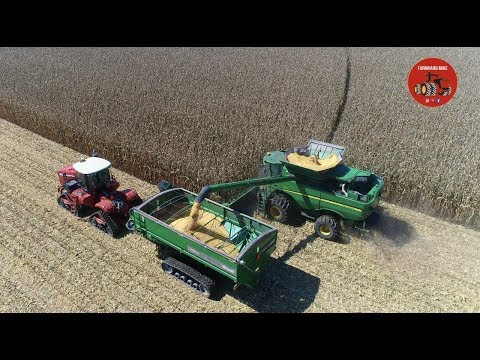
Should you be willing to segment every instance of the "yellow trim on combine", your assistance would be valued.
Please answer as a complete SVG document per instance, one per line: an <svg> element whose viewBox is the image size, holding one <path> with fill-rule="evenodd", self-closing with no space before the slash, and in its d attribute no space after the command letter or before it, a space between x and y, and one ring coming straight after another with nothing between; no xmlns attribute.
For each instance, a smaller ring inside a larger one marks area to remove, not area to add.
<svg viewBox="0 0 480 360"><path fill-rule="evenodd" d="M311 198L321 201L337 205L343 207L351 209L355 211L362 212L362 210L357 208L346 205L336 202L329 200L324 199L314 196L306 194L304 194L283 188L282 190L288 192Z"/></svg>

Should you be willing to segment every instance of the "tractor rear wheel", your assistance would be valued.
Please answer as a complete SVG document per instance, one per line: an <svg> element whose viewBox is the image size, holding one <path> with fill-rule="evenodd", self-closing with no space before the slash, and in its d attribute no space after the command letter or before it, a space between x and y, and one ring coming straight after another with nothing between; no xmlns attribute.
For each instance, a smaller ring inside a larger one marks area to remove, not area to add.
<svg viewBox="0 0 480 360"><path fill-rule="evenodd" d="M337 238L338 234L338 222L333 216L329 215L321 215L315 222L315 230L318 236L325 239L331 240Z"/></svg>
<svg viewBox="0 0 480 360"><path fill-rule="evenodd" d="M99 210L94 213L94 214L90 216L90 224L104 232L108 235L112 237L116 237L120 232L120 227L118 223L108 214L103 211Z"/></svg>
<svg viewBox="0 0 480 360"><path fill-rule="evenodd" d="M289 208L291 211L291 204L290 200L286 197L282 195L276 195L270 199L269 204L267 211L267 215L269 218L282 223L285 223L289 217Z"/></svg>

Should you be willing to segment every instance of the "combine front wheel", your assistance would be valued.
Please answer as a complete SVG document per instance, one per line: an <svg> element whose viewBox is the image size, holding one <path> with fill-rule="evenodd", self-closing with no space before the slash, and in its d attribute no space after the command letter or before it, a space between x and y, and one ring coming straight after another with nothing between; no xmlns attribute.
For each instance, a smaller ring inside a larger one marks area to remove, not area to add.
<svg viewBox="0 0 480 360"><path fill-rule="evenodd" d="M321 215L315 222L315 229L318 236L322 238L330 240L335 239L338 235L337 220L333 216L327 215Z"/></svg>

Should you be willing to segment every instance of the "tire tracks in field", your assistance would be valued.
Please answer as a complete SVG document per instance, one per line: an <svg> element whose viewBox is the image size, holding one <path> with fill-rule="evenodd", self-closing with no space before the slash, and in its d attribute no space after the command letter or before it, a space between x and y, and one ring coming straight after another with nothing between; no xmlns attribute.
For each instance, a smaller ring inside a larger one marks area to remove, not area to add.
<svg viewBox="0 0 480 360"><path fill-rule="evenodd" d="M0 301L0 313L9 312L13 313L29 311L30 312L44 312L49 311L47 307L39 303L37 299L33 297L21 289L1 272L0 273L0 294L2 294Z"/></svg>
<svg viewBox="0 0 480 360"><path fill-rule="evenodd" d="M350 86L351 78L351 68L350 53L348 48L349 47L345 48L346 58L346 63L345 82L343 96L338 108L332 127L326 138L326 142L331 143L333 140L336 132L339 126L342 119L343 114L345 110L348 98Z"/></svg>
<svg viewBox="0 0 480 360"><path fill-rule="evenodd" d="M93 295L88 293L85 289L89 289L89 280L83 274L81 267L77 263L85 259L75 256L82 253L81 251L73 255L59 243L51 239L50 235L38 228L35 228L35 224L27 223L21 224L27 226L36 235L42 236L41 241L32 241L28 242L28 236L21 231L14 230L7 234L7 238L2 245L16 257L23 260L30 267L43 276L44 279L62 289L62 293L69 297L75 294L76 304L98 304L98 300ZM114 297L104 296L104 303L109 299L109 305L115 304ZM69 273L58 271L62 268L59 265L75 271ZM102 292L105 296L110 293ZM99 276L96 282L90 282L91 283L98 283ZM12 210L18 213L18 209ZM90 311L96 311L93 307Z"/></svg>
<svg viewBox="0 0 480 360"><path fill-rule="evenodd" d="M9 259L10 261L3 261L0 267L3 277L7 276L17 289L21 291L29 290L29 293L35 294L35 302L41 299L42 305L46 311L62 311L82 309L82 307L76 306L70 297L65 294L58 286L58 283L50 281L40 272L38 267L33 266L28 259L17 256L15 252L6 246L4 241L0 246L0 253L4 259Z"/></svg>

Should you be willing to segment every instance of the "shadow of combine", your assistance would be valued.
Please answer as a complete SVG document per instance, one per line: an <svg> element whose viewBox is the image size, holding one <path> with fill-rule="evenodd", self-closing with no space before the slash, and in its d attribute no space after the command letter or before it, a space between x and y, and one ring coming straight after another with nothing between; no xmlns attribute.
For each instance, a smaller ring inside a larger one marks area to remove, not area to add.
<svg viewBox="0 0 480 360"><path fill-rule="evenodd" d="M245 195L231 202L229 206L233 209L249 216L252 218L257 208L257 197L258 187L255 187L247 191Z"/></svg>
<svg viewBox="0 0 480 360"><path fill-rule="evenodd" d="M318 239L318 237L315 233L310 235L303 239L291 249L287 251L281 256L277 259L280 261L284 262L286 261L298 253L302 250L306 248L307 245L313 242Z"/></svg>

